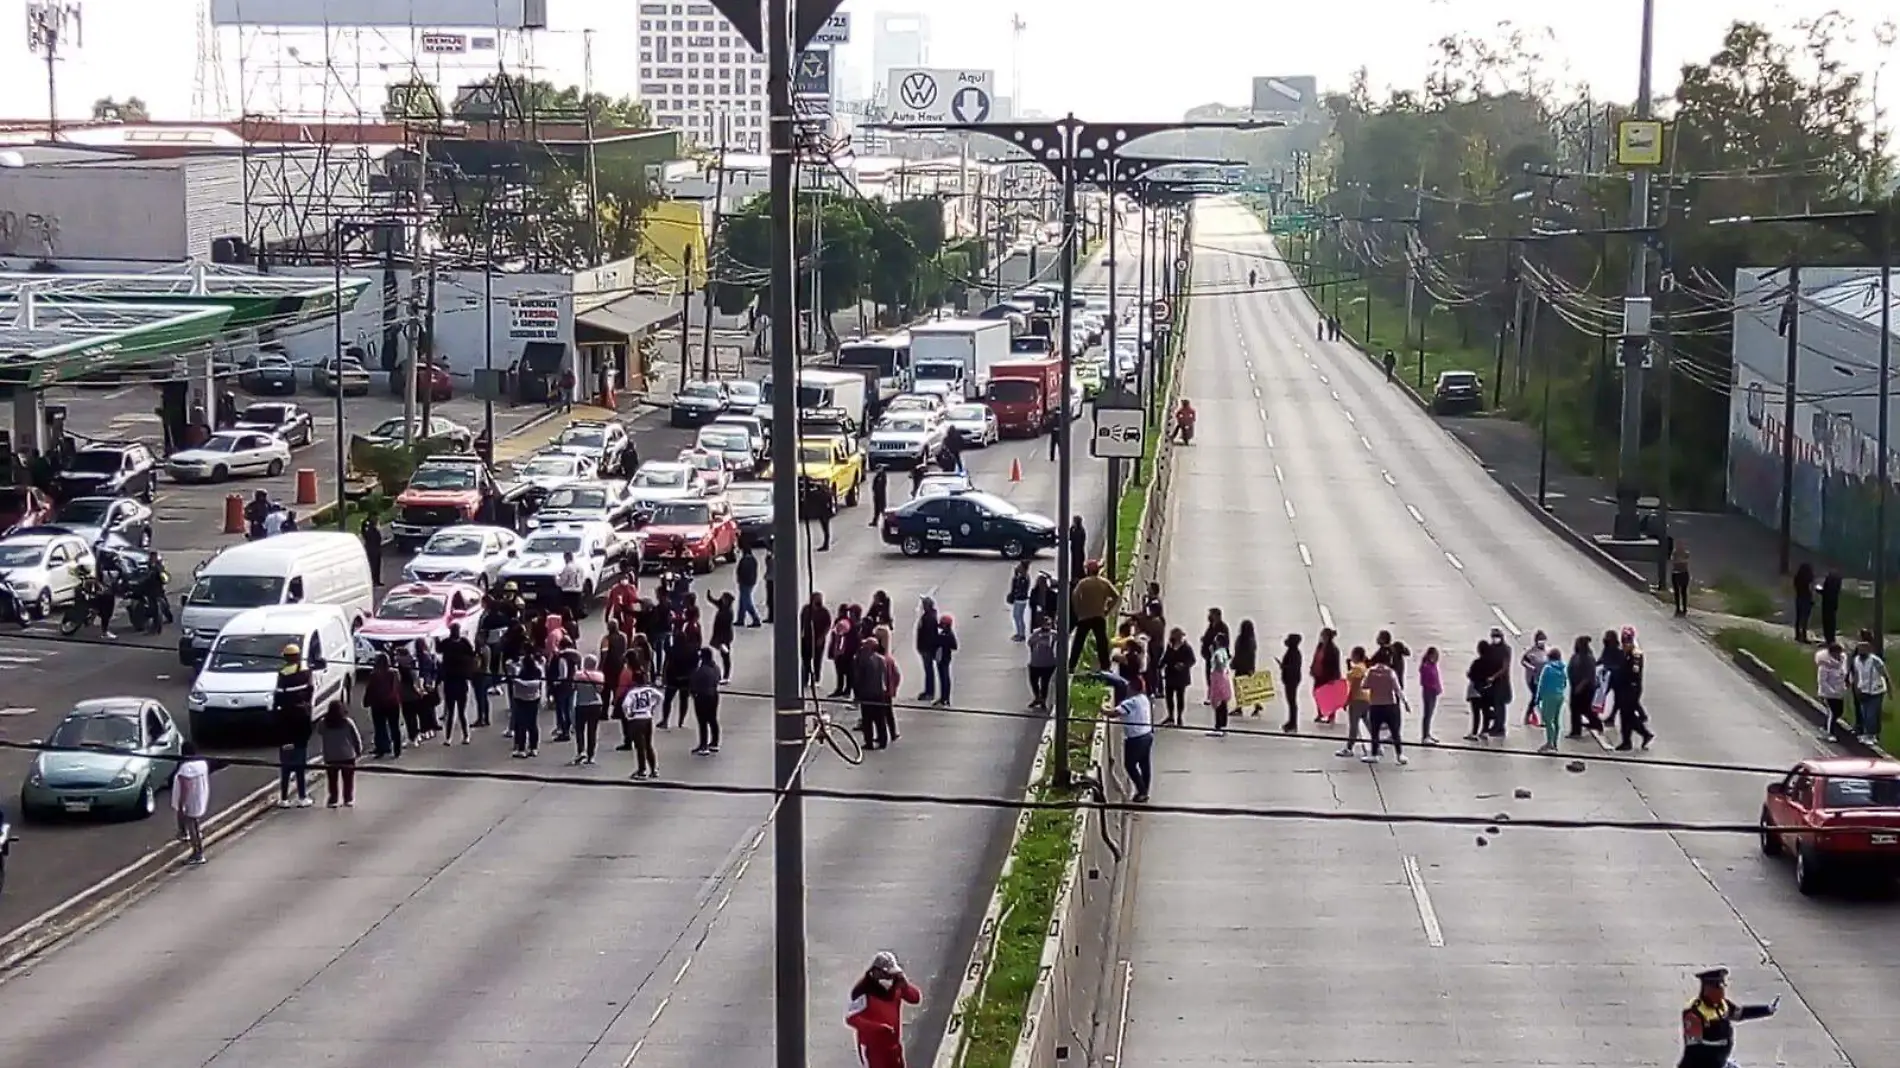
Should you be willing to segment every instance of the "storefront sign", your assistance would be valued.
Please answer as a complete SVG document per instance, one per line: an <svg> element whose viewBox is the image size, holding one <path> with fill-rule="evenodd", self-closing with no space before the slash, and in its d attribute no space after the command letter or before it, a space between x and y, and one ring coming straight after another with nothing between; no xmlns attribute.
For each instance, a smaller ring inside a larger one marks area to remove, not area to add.
<svg viewBox="0 0 1900 1068"><path fill-rule="evenodd" d="M509 302L509 335L511 339L534 341L562 341L559 300L551 298L511 298Z"/></svg>

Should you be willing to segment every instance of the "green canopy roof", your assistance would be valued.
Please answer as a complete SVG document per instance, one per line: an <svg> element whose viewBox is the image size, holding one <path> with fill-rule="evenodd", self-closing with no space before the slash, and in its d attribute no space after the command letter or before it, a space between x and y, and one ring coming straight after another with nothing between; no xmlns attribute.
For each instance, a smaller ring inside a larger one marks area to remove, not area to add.
<svg viewBox="0 0 1900 1068"><path fill-rule="evenodd" d="M49 298L30 291L24 294L0 295L0 384L41 388L77 380L89 374L179 354L210 344L228 329L235 309L225 304L166 305Z"/></svg>
<svg viewBox="0 0 1900 1068"><path fill-rule="evenodd" d="M235 268L192 262L147 273L37 274L0 271L0 299L15 299L28 288L43 298L76 301L124 302L157 306L220 304L232 309L226 328L233 330L271 326L290 326L330 314L336 305L340 287L330 278L260 274ZM371 284L367 279L345 276L340 289L346 302L352 301Z"/></svg>

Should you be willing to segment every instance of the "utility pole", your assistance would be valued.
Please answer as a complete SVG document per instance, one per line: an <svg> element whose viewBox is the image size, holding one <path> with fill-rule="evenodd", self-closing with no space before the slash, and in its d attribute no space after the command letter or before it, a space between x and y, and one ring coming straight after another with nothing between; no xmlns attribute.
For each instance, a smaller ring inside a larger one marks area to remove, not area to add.
<svg viewBox="0 0 1900 1068"><path fill-rule="evenodd" d="M482 206L482 226L486 245L483 275L483 314L484 378L488 380L488 385L483 391L484 439L489 442L490 456L484 460L491 463L495 436L495 404L493 376L494 366L494 301L495 245L490 202L493 190L485 190Z"/></svg>
<svg viewBox="0 0 1900 1068"><path fill-rule="evenodd" d="M1506 242L1506 263L1504 277L1504 291L1513 294L1510 298L1500 296L1500 300L1512 298L1514 302L1511 315L1500 314L1496 346L1496 355L1492 407L1501 407L1502 387L1505 368L1505 356L1506 338L1511 329L1517 303L1521 303L1521 295L1518 289L1517 245L1515 239Z"/></svg>
<svg viewBox="0 0 1900 1068"><path fill-rule="evenodd" d="M417 408L418 379L423 355L422 337L424 328L421 320L425 299L425 277L428 272L425 259L426 199L429 146L427 132L419 137L417 156L417 171L413 195L414 226L410 259L411 280L410 317L406 330L410 342L404 377L404 421L403 440L405 445L412 445L419 439Z"/></svg>
<svg viewBox="0 0 1900 1068"><path fill-rule="evenodd" d="M680 350L679 384L683 386L689 379L690 339L689 325L693 290L693 274L694 262L693 247L689 242L684 246L682 257Z"/></svg>
<svg viewBox="0 0 1900 1068"><path fill-rule="evenodd" d="M710 381L713 377L712 358L715 303L715 289L712 270L721 233L723 199L727 168L727 155L730 132L730 115L722 112L719 117L719 147L716 165L717 169L708 242L708 278L703 290L704 321L702 341L701 378ZM683 316L681 330L686 331L687 323Z"/></svg>
<svg viewBox="0 0 1900 1068"><path fill-rule="evenodd" d="M1411 347L1413 321L1416 303L1416 275L1411 243L1408 239L1405 251L1406 268L1405 313L1404 331L1401 352ZM1426 175L1425 164L1421 158L1415 190L1415 203L1412 215L1414 220L1421 220L1424 203L1423 186ZM1423 346L1421 341L1421 375ZM1422 337L1423 327L1421 323L1420 332Z"/></svg>
<svg viewBox="0 0 1900 1068"><path fill-rule="evenodd" d="M80 3L64 0L30 0L26 7L28 44L29 51L42 57L46 68L48 140L56 142L59 138L56 66L69 39L72 47L81 47L83 43L82 10Z"/></svg>
<svg viewBox="0 0 1900 1068"><path fill-rule="evenodd" d="M1801 293L1800 288L1800 264L1789 265L1787 295L1782 310L1780 323L1786 343L1781 435L1782 463L1778 521L1779 549L1779 569L1784 576L1790 572L1792 549L1792 504L1794 481L1796 433L1795 428L1797 388L1800 346L1799 334Z"/></svg>
<svg viewBox="0 0 1900 1068"><path fill-rule="evenodd" d="M1617 509L1614 534L1619 540L1630 541L1638 538L1638 484L1643 406L1643 382L1649 330L1647 301L1648 245L1639 242L1632 250L1622 340L1623 390L1616 487ZM1639 55L1639 83L1634 106L1634 122L1648 122L1651 118L1655 0L1643 0ZM1639 230L1649 226L1650 173L1646 165L1632 168L1630 210L1630 227Z"/></svg>
<svg viewBox="0 0 1900 1068"><path fill-rule="evenodd" d="M432 415L434 368L436 364L435 335L437 308L437 273L434 257L432 253L427 259L427 274L424 311L418 340L419 362L424 366L431 368L427 386L418 390L422 424L426 426Z"/></svg>

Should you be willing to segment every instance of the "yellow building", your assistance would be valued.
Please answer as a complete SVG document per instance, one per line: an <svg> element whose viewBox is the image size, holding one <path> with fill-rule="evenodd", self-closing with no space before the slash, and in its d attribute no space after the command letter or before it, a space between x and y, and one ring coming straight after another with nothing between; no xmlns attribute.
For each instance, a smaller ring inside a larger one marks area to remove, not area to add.
<svg viewBox="0 0 1900 1068"><path fill-rule="evenodd" d="M670 293L677 294L685 267L690 263L692 288L699 291L706 285L708 252L707 229L703 205L696 201L664 200L653 204L647 213L643 228L640 255L652 271L656 281Z"/></svg>

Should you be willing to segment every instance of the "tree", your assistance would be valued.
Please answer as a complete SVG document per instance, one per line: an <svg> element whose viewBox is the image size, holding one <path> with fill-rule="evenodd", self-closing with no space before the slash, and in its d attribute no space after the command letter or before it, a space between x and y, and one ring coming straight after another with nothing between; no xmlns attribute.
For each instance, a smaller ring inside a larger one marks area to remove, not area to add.
<svg viewBox="0 0 1900 1068"><path fill-rule="evenodd" d="M601 93L583 93L578 86L556 87L553 83L500 73L460 86L450 107L451 118L471 122L501 122L526 125L542 123L592 123L599 129L652 129L651 115L645 104L628 97L613 98Z"/></svg>
<svg viewBox="0 0 1900 1068"><path fill-rule="evenodd" d="M146 104L140 97L132 96L121 102L112 97L101 98L92 103L92 119L96 121L130 123L150 122L150 115Z"/></svg>
<svg viewBox="0 0 1900 1068"><path fill-rule="evenodd" d="M942 204L934 197L888 203L869 199L829 196L801 200L795 242L799 265L800 293L808 293L814 266L819 274L820 299L827 314L868 300L907 312L946 301L974 269L969 255L946 248ZM729 315L768 297L771 229L767 199L761 195L747 202L737 214L723 220L716 255L715 302ZM821 242L814 257L810 206L819 203Z"/></svg>
<svg viewBox="0 0 1900 1068"><path fill-rule="evenodd" d="M439 94L434 84L420 78L415 78L391 83L387 86L382 113L385 119L394 122L405 121L438 122L447 116Z"/></svg>

